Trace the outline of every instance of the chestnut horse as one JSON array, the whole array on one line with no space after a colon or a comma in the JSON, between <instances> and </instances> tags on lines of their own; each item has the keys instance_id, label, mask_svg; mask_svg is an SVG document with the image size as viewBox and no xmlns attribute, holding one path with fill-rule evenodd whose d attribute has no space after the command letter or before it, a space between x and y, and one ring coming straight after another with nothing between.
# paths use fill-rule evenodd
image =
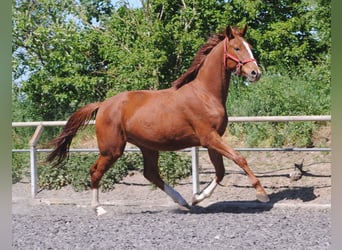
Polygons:
<instances>
[{"instance_id":1,"label":"chestnut horse","mask_svg":"<svg viewBox=\"0 0 342 250\"><path fill-rule=\"evenodd\" d=\"M244 170L256 192L257 200L268 203L269 199L263 187L248 165L245 159L221 138L225 131L228 121L226 106L230 77L232 72L245 77L252 83L260 79L261 72L248 44L244 38L247 29L246 25L242 30L232 27L227 27L223 33L217 34L209 38L206 44L199 49L190 68L178 79L173 82L170 88L163 90L155 90L129 91L118 94L102 102L91 103L81 108L71 115L61 134L52 141L55 148L47 157L47 161L52 162L56 165L60 164L67 158L70 144L78 129L85 125L96 114L96 133L99 151L99 156L96 162L90 168L92 196L92 207L98 215L105 213L99 202L99 182L104 174L123 153L127 141L139 147L142 153L144 162L143 176L162 190L181 206L188 208L190 207L183 197L176 191L162 180L159 174L158 163L159 151L173 151L195 146L207 147L210 159L215 168L216 178L203 190L193 196L192 204L198 203L211 195L217 185L223 179L225 172L222 155L229 158Z\"/></svg>"}]
</instances>

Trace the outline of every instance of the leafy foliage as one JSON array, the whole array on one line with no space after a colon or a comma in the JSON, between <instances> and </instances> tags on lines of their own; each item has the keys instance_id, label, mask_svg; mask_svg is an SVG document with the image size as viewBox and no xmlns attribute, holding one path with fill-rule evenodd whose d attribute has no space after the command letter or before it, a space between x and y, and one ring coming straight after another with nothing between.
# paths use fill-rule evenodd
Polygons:
<instances>
[{"instance_id":1,"label":"leafy foliage","mask_svg":"<svg viewBox=\"0 0 342 250\"><path fill-rule=\"evenodd\" d=\"M108 0L43 0L39 1L13 0L13 94L13 120L18 121L43 120L64 120L78 108L90 102L103 100L122 91L140 89L161 89L166 88L189 67L196 52L208 36L219 31L227 25L248 25L247 39L253 47L253 52L263 69L263 76L258 84L247 86L242 78L233 77L227 104L228 113L235 116L254 115L317 115L330 113L331 16L331 0L282 0L278 1L214 0L170 0L141 1L142 8L131 8L127 0L115 2ZM314 123L300 123L272 124L230 124L230 133L244 139L247 145L256 146L282 146L287 145L312 146L312 134L322 124ZM80 159L71 164L62 175L57 171L41 170L43 178L52 182L46 186L57 187L72 182L77 190L79 186L88 185L88 170L81 170L79 166L91 159ZM15 130L13 134L14 148L24 148L32 133L27 130ZM14 170L13 181L18 180L25 171L25 157L16 155L13 162ZM126 172L125 168L118 167L113 169L116 173L108 172L108 179L102 184L105 189L113 187L109 180L120 179ZM181 169L187 163L180 160L180 166L171 167L165 166L165 178L185 175ZM47 129L43 134L48 137L56 134L56 129ZM78 179L70 179L69 171L77 172ZM160 159L160 165L163 170L164 160ZM166 162L170 163L173 156L169 155L170 159Z\"/></svg>"},{"instance_id":2,"label":"leafy foliage","mask_svg":"<svg viewBox=\"0 0 342 250\"><path fill-rule=\"evenodd\" d=\"M330 0L315 1L309 0L299 2L294 0L284 0L275 2L235 0L231 1L213 0L197 1L168 1L162 0L142 1L142 8L130 8L127 2L121 1L113 6L111 1L87 0L76 2L72 0L62 1L45 0L41 1L13 0L13 76L21 83L14 85L19 102L24 102L30 110L33 119L54 120L66 118L77 108L87 103L100 100L126 90L145 89L159 89L169 87L171 82L189 67L196 51L210 34L217 32L227 25L249 25L248 39L254 47L254 52L265 69L276 73L281 69L288 71L295 70L298 66L308 64L314 66L330 62L331 39L330 24ZM320 72L325 77L329 72Z\"/></svg>"},{"instance_id":3,"label":"leafy foliage","mask_svg":"<svg viewBox=\"0 0 342 250\"><path fill-rule=\"evenodd\" d=\"M247 86L240 82L233 84L231 88L231 94L227 101L227 107L230 116L280 116L303 115L316 115L329 114L331 109L330 90L330 80L322 78L322 75L317 75L317 71L329 71L327 64L314 69L304 65L302 69L298 67L298 72L291 72L292 76L285 70L276 73L266 72L258 83ZM312 136L315 130L322 124L313 122L289 122L287 123L261 123L263 124L251 123L239 124L237 123L229 125L230 134L240 137L244 137L246 146L269 146L274 147L287 146L310 147L314 146L312 142Z\"/></svg>"},{"instance_id":4,"label":"leafy foliage","mask_svg":"<svg viewBox=\"0 0 342 250\"><path fill-rule=\"evenodd\" d=\"M183 154L172 152L162 152L159 159L159 164L160 174L162 178L162 179L166 180L166 182L174 186L177 182L177 180L182 179L189 176L191 173L191 161L190 157Z\"/></svg>"},{"instance_id":5,"label":"leafy foliage","mask_svg":"<svg viewBox=\"0 0 342 250\"><path fill-rule=\"evenodd\" d=\"M90 182L89 167L97 160L97 154L84 153L82 154L73 154L65 165L55 168L42 164L39 168L39 186L48 189L59 189L66 185L72 185L75 191L82 191L90 188ZM159 162L160 168L160 173L163 179L169 184L174 185L178 180L186 177L191 174L191 161L188 156L173 152L165 152L161 154ZM143 167L143 161L140 153L125 153L108 171L103 177L101 181L101 190L104 192L109 191L115 188L114 184L119 182L132 170L137 170L142 171Z\"/></svg>"},{"instance_id":6,"label":"leafy foliage","mask_svg":"<svg viewBox=\"0 0 342 250\"><path fill-rule=\"evenodd\" d=\"M12 182L13 184L18 182L23 179L23 177L27 176L27 173L29 168L30 160L28 155L26 155L18 153L14 153L13 155L12 153Z\"/></svg>"}]
</instances>

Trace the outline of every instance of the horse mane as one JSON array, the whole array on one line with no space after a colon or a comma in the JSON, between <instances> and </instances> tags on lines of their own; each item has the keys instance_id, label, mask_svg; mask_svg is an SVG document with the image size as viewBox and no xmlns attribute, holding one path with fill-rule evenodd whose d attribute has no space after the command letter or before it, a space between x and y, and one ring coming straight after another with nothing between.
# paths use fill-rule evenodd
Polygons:
<instances>
[{"instance_id":1,"label":"horse mane","mask_svg":"<svg viewBox=\"0 0 342 250\"><path fill-rule=\"evenodd\" d=\"M217 44L223 40L226 36L224 32L210 36L206 44L202 45L196 54L192 63L188 70L176 80L172 82L172 86L177 88L177 89L190 82L195 79L206 57Z\"/></svg>"}]
</instances>

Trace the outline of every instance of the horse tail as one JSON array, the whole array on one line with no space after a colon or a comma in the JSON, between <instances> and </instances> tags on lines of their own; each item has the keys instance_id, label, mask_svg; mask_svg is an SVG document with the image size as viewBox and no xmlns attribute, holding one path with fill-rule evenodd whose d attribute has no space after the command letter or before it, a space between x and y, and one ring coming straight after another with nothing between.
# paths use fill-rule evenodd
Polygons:
<instances>
[{"instance_id":1,"label":"horse tail","mask_svg":"<svg viewBox=\"0 0 342 250\"><path fill-rule=\"evenodd\" d=\"M88 104L74 112L69 119L66 124L61 134L59 135L48 144L54 146L54 150L47 156L46 161L51 163L54 162L53 165L54 167L60 165L68 156L70 146L73 138L76 134L79 129L87 125L93 116L96 116L95 112L97 111L100 106L101 102L97 102Z\"/></svg>"}]
</instances>

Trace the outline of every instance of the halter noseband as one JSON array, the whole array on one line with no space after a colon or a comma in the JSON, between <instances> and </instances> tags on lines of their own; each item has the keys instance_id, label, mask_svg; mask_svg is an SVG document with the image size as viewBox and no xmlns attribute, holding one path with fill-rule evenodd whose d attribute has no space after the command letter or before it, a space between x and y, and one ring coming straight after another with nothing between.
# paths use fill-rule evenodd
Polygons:
<instances>
[{"instance_id":1,"label":"halter noseband","mask_svg":"<svg viewBox=\"0 0 342 250\"><path fill-rule=\"evenodd\" d=\"M227 43L229 42L227 36L224 40L224 67L228 66L226 64L227 59L230 59L237 63L235 72L233 72L237 75L241 75L241 70L242 66L250 62L256 62L256 60L254 58L246 59L242 61L237 58L229 53L228 52Z\"/></svg>"}]
</instances>

